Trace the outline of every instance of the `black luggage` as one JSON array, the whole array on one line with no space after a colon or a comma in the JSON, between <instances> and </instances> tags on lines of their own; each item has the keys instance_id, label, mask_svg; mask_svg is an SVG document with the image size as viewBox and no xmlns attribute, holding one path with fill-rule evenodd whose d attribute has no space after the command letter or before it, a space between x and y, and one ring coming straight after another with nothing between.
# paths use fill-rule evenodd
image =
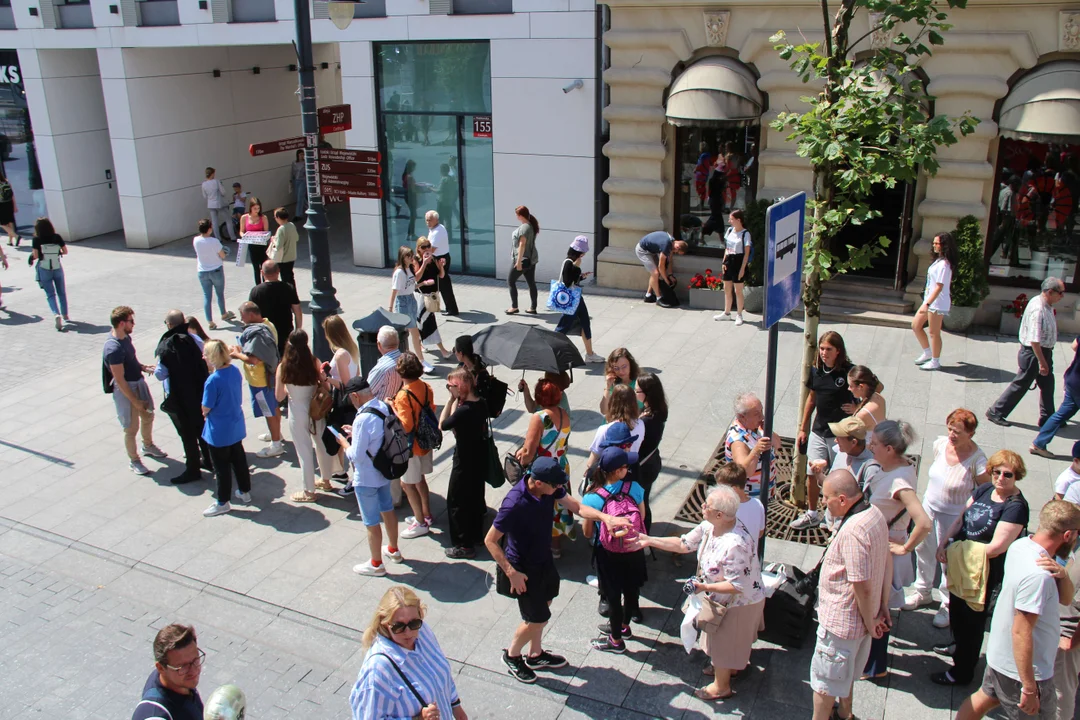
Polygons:
<instances>
[{"instance_id":1,"label":"black luggage","mask_svg":"<svg viewBox=\"0 0 1080 720\"><path fill-rule=\"evenodd\" d=\"M775 590L772 596L766 599L763 618L765 629L759 635L759 639L788 648L801 648L807 637L815 624L814 609L816 597L816 588L808 595L800 594L795 587L797 580L806 574L797 568L790 568L795 577L794 581L790 576Z\"/></svg>"}]
</instances>

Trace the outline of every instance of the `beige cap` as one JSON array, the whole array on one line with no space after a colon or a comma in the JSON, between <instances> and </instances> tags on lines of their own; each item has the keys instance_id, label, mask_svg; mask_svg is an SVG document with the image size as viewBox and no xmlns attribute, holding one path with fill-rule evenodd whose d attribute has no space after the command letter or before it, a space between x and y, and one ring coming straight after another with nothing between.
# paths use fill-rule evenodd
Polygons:
<instances>
[{"instance_id":1,"label":"beige cap","mask_svg":"<svg viewBox=\"0 0 1080 720\"><path fill-rule=\"evenodd\" d=\"M838 422L827 424L835 437L848 437L860 440L864 440L867 433L867 429L863 421L853 415Z\"/></svg>"}]
</instances>

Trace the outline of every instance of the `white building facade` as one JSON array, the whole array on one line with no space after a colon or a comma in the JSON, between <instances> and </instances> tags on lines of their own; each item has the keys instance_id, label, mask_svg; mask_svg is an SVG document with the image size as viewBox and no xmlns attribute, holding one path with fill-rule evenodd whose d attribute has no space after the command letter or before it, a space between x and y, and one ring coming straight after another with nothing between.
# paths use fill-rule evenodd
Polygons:
<instances>
[{"instance_id":1,"label":"white building facade","mask_svg":"<svg viewBox=\"0 0 1080 720\"><path fill-rule=\"evenodd\" d=\"M4 167L16 190L19 225L29 225L38 214L48 214L62 235L74 241L123 229L128 247L150 248L193 234L197 220L207 214L199 186L209 165L227 188L235 182L261 199L264 211L294 203L288 180L294 152L251 156L248 146L301 135L297 89L293 4L290 0L14 0L0 11L0 47L18 51L0 55L0 127ZM505 277L517 205L526 205L539 220L540 278L553 276L573 236L597 230L597 11L595 0L367 0L344 31L327 20L327 3L313 2L313 36L319 106L351 105L352 129L324 137L333 147L381 152L383 198L349 200L354 263L380 267L392 262L398 247L425 233L424 212L438 209L450 231L457 270Z\"/></svg>"}]
</instances>

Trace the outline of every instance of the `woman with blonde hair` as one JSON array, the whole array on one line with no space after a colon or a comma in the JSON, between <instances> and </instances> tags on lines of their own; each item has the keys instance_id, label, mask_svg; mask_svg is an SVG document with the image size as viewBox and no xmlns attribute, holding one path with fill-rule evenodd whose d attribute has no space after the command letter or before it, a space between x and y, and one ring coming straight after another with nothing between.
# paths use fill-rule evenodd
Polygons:
<instances>
[{"instance_id":1,"label":"woman with blonde hair","mask_svg":"<svg viewBox=\"0 0 1080 720\"><path fill-rule=\"evenodd\" d=\"M323 321L324 334L330 348L334 354L330 362L324 365L323 369L330 385L341 389L349 379L359 374L360 360L358 346L350 334L344 321L340 315L331 315ZM337 455L343 472L333 474L334 479L349 480L344 449L339 449ZM353 491L350 486L339 492L344 497L349 497Z\"/></svg>"},{"instance_id":2,"label":"woman with blonde hair","mask_svg":"<svg viewBox=\"0 0 1080 720\"><path fill-rule=\"evenodd\" d=\"M269 232L269 221L262 213L262 208L260 200L253 196L249 199L248 212L240 217L241 236L250 233L264 233ZM267 244L247 244L249 251L248 258L252 264L255 286L262 282L261 270L262 264L267 258Z\"/></svg>"},{"instance_id":3,"label":"woman with blonde hair","mask_svg":"<svg viewBox=\"0 0 1080 720\"><path fill-rule=\"evenodd\" d=\"M237 487L234 498L244 504L250 503L251 479L242 442L246 435L243 407L243 383L239 369L232 365L228 349L221 340L211 339L204 344L204 354L210 374L204 384L201 408L205 420L202 437L210 447L210 453L217 478L217 500L202 513L206 518L230 512L233 475L235 471Z\"/></svg>"},{"instance_id":4,"label":"woman with blonde hair","mask_svg":"<svg viewBox=\"0 0 1080 720\"><path fill-rule=\"evenodd\" d=\"M431 628L423 621L427 610L414 592L405 586L393 586L385 592L363 637L363 647L367 651L350 697L353 720L386 720L406 718L467 720L454 682L452 669Z\"/></svg>"},{"instance_id":5,"label":"woman with blonde hair","mask_svg":"<svg viewBox=\"0 0 1080 720\"><path fill-rule=\"evenodd\" d=\"M297 503L309 503L317 501L316 488L327 491L333 490L330 480L330 458L321 439L325 426L325 420L313 421L308 414L313 396L325 380L321 367L309 348L307 333L300 328L289 334L284 356L278 366L276 374L275 396L280 404L287 395L290 399L289 425L302 473L303 489L292 494L290 499ZM321 478L316 482L314 478L314 461L317 457ZM315 458L311 455L314 440Z\"/></svg>"}]
</instances>

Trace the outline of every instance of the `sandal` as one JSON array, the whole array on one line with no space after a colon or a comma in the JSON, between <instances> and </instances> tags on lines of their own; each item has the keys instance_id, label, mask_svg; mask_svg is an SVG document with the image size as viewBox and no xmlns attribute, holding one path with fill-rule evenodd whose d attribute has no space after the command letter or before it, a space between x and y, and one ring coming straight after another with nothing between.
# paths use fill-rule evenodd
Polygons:
<instances>
[{"instance_id":1,"label":"sandal","mask_svg":"<svg viewBox=\"0 0 1080 720\"><path fill-rule=\"evenodd\" d=\"M506 310L505 309L505 314L510 315L514 315L519 313L519 310L516 308L510 308Z\"/></svg>"},{"instance_id":2,"label":"sandal","mask_svg":"<svg viewBox=\"0 0 1080 720\"><path fill-rule=\"evenodd\" d=\"M883 672L875 675L867 674L862 675L860 678L861 681L874 680L878 680L886 678L889 674L887 670Z\"/></svg>"},{"instance_id":3,"label":"sandal","mask_svg":"<svg viewBox=\"0 0 1080 720\"><path fill-rule=\"evenodd\" d=\"M728 693L723 695L713 695L707 692L706 688L700 688L694 691L694 696L699 699L709 702L715 702L724 700L730 698L736 694L733 690Z\"/></svg>"},{"instance_id":4,"label":"sandal","mask_svg":"<svg viewBox=\"0 0 1080 720\"><path fill-rule=\"evenodd\" d=\"M328 491L332 491L335 489L329 480L320 479L315 481L315 485L316 489L321 490Z\"/></svg>"},{"instance_id":5,"label":"sandal","mask_svg":"<svg viewBox=\"0 0 1080 720\"><path fill-rule=\"evenodd\" d=\"M314 492L301 491L293 494L290 498L292 502L299 503L313 503L317 501L317 496Z\"/></svg>"}]
</instances>

